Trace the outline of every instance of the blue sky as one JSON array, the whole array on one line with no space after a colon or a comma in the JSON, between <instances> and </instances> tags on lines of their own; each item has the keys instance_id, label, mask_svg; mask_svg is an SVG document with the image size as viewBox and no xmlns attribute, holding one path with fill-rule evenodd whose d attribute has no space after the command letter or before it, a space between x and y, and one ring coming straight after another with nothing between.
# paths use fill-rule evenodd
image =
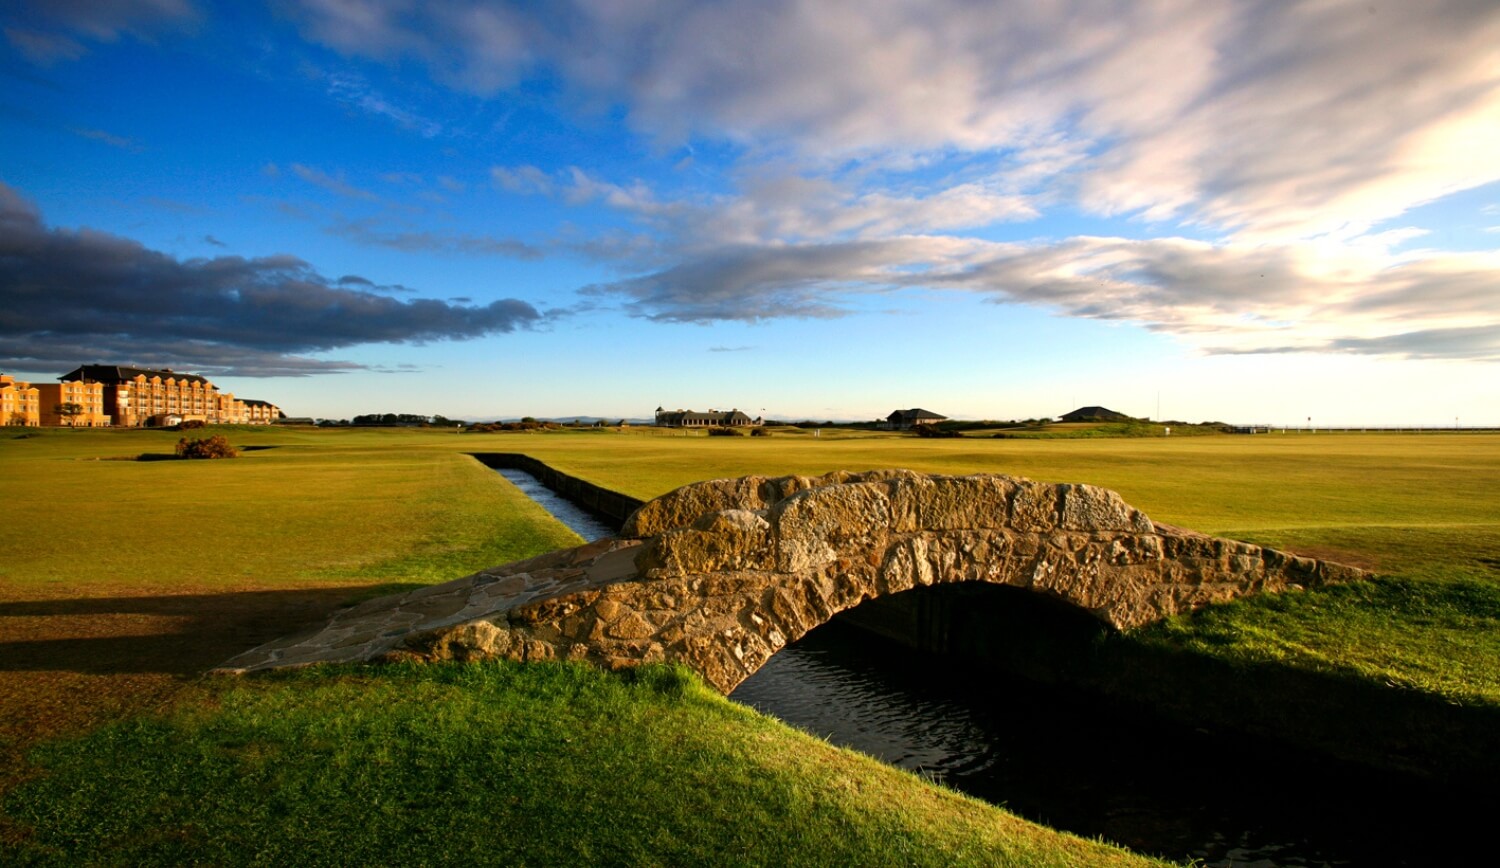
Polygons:
<instances>
[{"instance_id":1,"label":"blue sky","mask_svg":"<svg viewBox=\"0 0 1500 868\"><path fill-rule=\"evenodd\" d=\"M292 414L336 418L385 410L477 418L566 415L647 416L655 407L740 408L792 418L873 418L912 405L963 418L1027 418L1096 403L1136 415L1274 423L1500 425L1500 9L1492 2L837 2L478 3L351 0L216 4L191 0L19 0L0 15L0 371L46 381L81 363L126 363L201 372L235 394L272 400Z\"/></svg>"}]
</instances>

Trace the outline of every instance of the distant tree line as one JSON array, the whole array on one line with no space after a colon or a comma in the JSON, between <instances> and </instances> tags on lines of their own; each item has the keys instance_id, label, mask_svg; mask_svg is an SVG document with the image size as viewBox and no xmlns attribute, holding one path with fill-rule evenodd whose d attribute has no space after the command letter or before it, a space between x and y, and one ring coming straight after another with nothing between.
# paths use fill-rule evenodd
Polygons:
<instances>
[{"instance_id":1,"label":"distant tree line","mask_svg":"<svg viewBox=\"0 0 1500 868\"><path fill-rule=\"evenodd\" d=\"M354 416L351 422L328 420L320 420L318 424L327 425L351 424L357 426L410 426L433 427L457 427L469 424L462 420L450 419L440 414L430 415L403 413L372 413Z\"/></svg>"}]
</instances>

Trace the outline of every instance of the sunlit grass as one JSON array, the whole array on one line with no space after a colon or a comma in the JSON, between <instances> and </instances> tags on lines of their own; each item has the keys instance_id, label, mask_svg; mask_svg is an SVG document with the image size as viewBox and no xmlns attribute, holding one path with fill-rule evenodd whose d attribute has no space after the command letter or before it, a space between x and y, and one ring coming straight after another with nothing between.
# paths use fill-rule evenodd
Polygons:
<instances>
[{"instance_id":1,"label":"sunlit grass","mask_svg":"<svg viewBox=\"0 0 1500 868\"><path fill-rule=\"evenodd\" d=\"M376 437L345 446L277 431L230 430L231 442L251 449L235 460L209 462L97 460L172 449L173 432L50 431L42 438L0 439L0 463L7 483L3 509L7 527L33 530L0 538L0 577L11 591L60 585L79 593L114 587L288 586L373 580L438 581L581 541L530 500L478 464L438 449L405 449Z\"/></svg>"},{"instance_id":2,"label":"sunlit grass","mask_svg":"<svg viewBox=\"0 0 1500 868\"><path fill-rule=\"evenodd\" d=\"M1048 830L792 730L723 699L685 671L655 668L620 676L575 666L502 662L302 673L242 682L181 705L174 714L132 720L38 753L47 775L12 794L5 807L21 828L12 837L11 862L143 864L872 865L1149 865L1123 851Z\"/></svg>"},{"instance_id":3,"label":"sunlit grass","mask_svg":"<svg viewBox=\"0 0 1500 868\"><path fill-rule=\"evenodd\" d=\"M941 473L995 472L1113 487L1156 520L1375 567L1385 579L1340 588L1250 599L1145 629L1123 641L1238 667L1282 668L1437 697L1454 706L1500 708L1500 435L1281 435L1049 440L924 440L875 432L779 431L771 438L725 438L649 430L470 435L422 430L226 429L242 458L215 462L101 460L170 452L176 434L138 431L54 431L20 440L0 433L1 600L332 587L352 599L379 585L442 581L578 540L465 452L523 452L571 474L643 499L704 478L898 467ZM1114 858L787 732L669 675L629 679L503 665L314 675L205 688L161 717L129 721L39 755L48 774L8 802L11 830L32 828L24 858L60 861L281 861L295 841L332 861L394 861L422 841L446 856L533 863L706 861L725 852L744 862L863 863L879 851L947 863L1071 864ZM141 678L16 671L0 672L0 702L10 713L42 703L65 709L147 684ZM673 773L640 782L639 791L664 803L612 801L594 790L607 785L623 793L656 766ZM98 708L140 709L121 694ZM776 836L801 823L796 841Z\"/></svg>"}]
</instances>

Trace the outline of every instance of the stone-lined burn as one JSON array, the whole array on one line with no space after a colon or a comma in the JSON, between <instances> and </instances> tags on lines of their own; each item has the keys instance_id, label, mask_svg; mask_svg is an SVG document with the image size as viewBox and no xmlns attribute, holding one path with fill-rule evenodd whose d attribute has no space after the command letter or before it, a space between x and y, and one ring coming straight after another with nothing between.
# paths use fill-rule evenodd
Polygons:
<instances>
[{"instance_id":1,"label":"stone-lined burn","mask_svg":"<svg viewBox=\"0 0 1500 868\"><path fill-rule=\"evenodd\" d=\"M869 599L937 583L979 581L1020 587L1068 601L1118 629L1128 629L1201 606L1259 592L1287 590L1364 578L1362 570L1153 523L1112 491L1085 485L1049 484L998 475L951 477L892 470L809 477L748 477L691 484L645 504L626 521L622 536L482 571L466 578L362 604L336 614L325 627L260 646L225 663L218 671L238 673L318 663L372 660L573 659L615 668L662 661L682 662L726 694L781 648L843 611Z\"/></svg>"}]
</instances>

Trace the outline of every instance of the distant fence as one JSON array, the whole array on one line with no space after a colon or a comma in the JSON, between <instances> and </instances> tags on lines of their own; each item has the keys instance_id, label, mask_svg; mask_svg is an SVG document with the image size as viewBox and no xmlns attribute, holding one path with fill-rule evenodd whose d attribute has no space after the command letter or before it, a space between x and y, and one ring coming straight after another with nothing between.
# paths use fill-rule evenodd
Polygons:
<instances>
[{"instance_id":1,"label":"distant fence","mask_svg":"<svg viewBox=\"0 0 1500 868\"><path fill-rule=\"evenodd\" d=\"M595 514L618 531L627 519L644 501L594 484L559 471L532 457L519 453L469 453L472 457L489 468L521 470L533 476L549 489Z\"/></svg>"}]
</instances>

